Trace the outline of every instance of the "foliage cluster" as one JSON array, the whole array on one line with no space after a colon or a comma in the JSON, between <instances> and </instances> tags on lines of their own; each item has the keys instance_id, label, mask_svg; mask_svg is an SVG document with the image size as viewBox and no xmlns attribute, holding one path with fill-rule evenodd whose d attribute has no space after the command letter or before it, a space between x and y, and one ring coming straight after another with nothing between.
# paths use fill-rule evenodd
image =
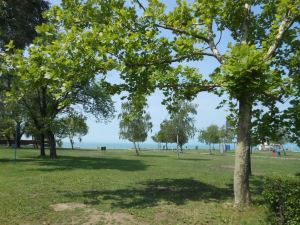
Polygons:
<instances>
[{"instance_id":1,"label":"foliage cluster","mask_svg":"<svg viewBox=\"0 0 300 225\"><path fill-rule=\"evenodd\" d=\"M295 178L282 178L279 177L275 178L268 178L266 182L264 191L263 195L266 201L269 206L272 214L276 216L270 218L274 224L278 224L283 225L283 224L290 225L296 225L300 224L300 180Z\"/></svg>"},{"instance_id":2,"label":"foliage cluster","mask_svg":"<svg viewBox=\"0 0 300 225\"><path fill-rule=\"evenodd\" d=\"M197 105L187 102L182 101L178 102L176 106L172 106L176 109L171 112L170 118L163 121L160 126L160 130L152 138L155 142L172 143L177 143L182 152L183 145L187 143L189 139L195 135L196 129L194 125L195 120L193 116L198 113L196 109Z\"/></svg>"},{"instance_id":3,"label":"foliage cluster","mask_svg":"<svg viewBox=\"0 0 300 225\"><path fill-rule=\"evenodd\" d=\"M150 114L145 111L146 110L139 111L135 111L133 106L131 102L126 102L122 104L122 111L119 115L120 122L119 124L120 130L119 135L121 139L125 139L131 141L129 142L133 142L135 150L136 150L136 154L139 155L139 142L144 142L148 136L148 132L152 129L152 124Z\"/></svg>"},{"instance_id":4,"label":"foliage cluster","mask_svg":"<svg viewBox=\"0 0 300 225\"><path fill-rule=\"evenodd\" d=\"M216 125L213 124L211 125L205 129L200 130L199 133L198 140L201 142L203 142L209 145L209 149L211 154L211 144L214 150L214 144L223 143L221 144L228 143L232 143L236 135L235 130L228 128L224 127L226 126L219 127Z\"/></svg>"}]
</instances>

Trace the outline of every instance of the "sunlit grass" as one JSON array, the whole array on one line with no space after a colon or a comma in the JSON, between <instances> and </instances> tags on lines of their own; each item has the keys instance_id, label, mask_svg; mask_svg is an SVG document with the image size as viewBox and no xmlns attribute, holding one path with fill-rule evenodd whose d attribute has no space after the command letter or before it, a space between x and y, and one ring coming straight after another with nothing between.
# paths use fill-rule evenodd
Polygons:
<instances>
[{"instance_id":1,"label":"sunlit grass","mask_svg":"<svg viewBox=\"0 0 300 225\"><path fill-rule=\"evenodd\" d=\"M252 196L254 201L252 206L242 211L232 209L233 193L233 174L234 158L232 153L210 155L203 151L186 151L177 159L176 153L171 151L142 151L139 157L135 156L134 152L125 150L91 151L74 151L62 150L58 151L59 160L39 159L37 150L21 150L17 152L17 161L13 162L13 151L0 149L0 182L1 186L0 199L0 224L41 224L45 223L54 224L82 224L85 219L79 209L71 211L55 212L50 208L51 204L72 202L83 203L92 208L105 212L123 212L131 214L138 220L146 224L269 224L266 220L266 210L261 197L261 193L265 177L274 175L293 176L300 174L300 154L290 153L285 157L298 158L285 160L271 158L271 153L254 153L252 159L252 169L254 175L251 179Z\"/></svg>"}]
</instances>

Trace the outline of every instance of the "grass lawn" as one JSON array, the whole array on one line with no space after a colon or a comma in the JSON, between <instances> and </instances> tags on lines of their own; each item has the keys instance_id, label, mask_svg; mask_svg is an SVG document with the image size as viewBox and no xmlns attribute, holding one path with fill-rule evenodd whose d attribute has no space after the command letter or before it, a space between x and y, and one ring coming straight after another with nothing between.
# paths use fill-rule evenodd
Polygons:
<instances>
[{"instance_id":1,"label":"grass lawn","mask_svg":"<svg viewBox=\"0 0 300 225\"><path fill-rule=\"evenodd\" d=\"M261 194L265 177L274 175L293 176L300 176L300 154L294 153L288 153L287 157L292 159L285 159L270 158L272 153L254 153L252 159L252 169L254 174L251 178L251 188L253 205L243 210L232 209L233 195L233 172L234 160L233 153L209 155L202 151L188 151L180 155L180 159L176 159L176 153L171 151L142 151L139 157L135 156L133 151L119 150L109 150L105 152L95 151L80 151L62 150L58 151L60 158L54 161L37 157L38 153L36 150L18 150L18 161L14 163L12 150L0 149L0 225L31 224L59 224L63 225L74 224L194 224L243 224L256 225L269 224L267 220L267 210L263 202Z\"/></svg>"}]
</instances>

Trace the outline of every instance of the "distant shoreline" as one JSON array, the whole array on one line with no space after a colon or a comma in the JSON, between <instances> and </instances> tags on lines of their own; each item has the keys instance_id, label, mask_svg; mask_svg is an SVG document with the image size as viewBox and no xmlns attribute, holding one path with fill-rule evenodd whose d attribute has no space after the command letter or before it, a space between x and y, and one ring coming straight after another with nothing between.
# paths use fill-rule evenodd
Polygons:
<instances>
[{"instance_id":1,"label":"distant shoreline","mask_svg":"<svg viewBox=\"0 0 300 225\"><path fill-rule=\"evenodd\" d=\"M131 143L126 142L122 143L114 142L84 142L84 141L80 143L79 142L75 142L74 146L76 150L77 149L96 150L102 147L107 147L105 148L115 150L129 149L133 149L133 144ZM186 143L188 144L184 145L184 149L195 150L208 150L209 146L204 143ZM159 149L159 145L157 143L153 143L145 142L146 143L141 143L140 146L143 149L147 149L151 150L155 149ZM289 143L284 145L285 148L294 152L300 152L300 148L297 145ZM71 144L65 141L64 140L62 148L71 148ZM176 144L168 144L168 148L171 150L172 149L176 149ZM230 150L234 150L234 144L230 144ZM215 150L219 150L219 146L217 143L215 146ZM163 149L164 144L161 144L161 149Z\"/></svg>"}]
</instances>

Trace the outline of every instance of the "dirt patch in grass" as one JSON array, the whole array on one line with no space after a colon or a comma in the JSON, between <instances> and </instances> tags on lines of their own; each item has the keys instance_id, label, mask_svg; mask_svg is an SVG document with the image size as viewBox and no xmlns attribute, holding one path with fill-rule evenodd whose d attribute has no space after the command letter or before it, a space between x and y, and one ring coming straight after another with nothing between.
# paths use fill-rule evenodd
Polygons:
<instances>
[{"instance_id":1,"label":"dirt patch in grass","mask_svg":"<svg viewBox=\"0 0 300 225\"><path fill-rule=\"evenodd\" d=\"M232 165L221 165L221 168L227 170L234 170L234 166Z\"/></svg>"},{"instance_id":2,"label":"dirt patch in grass","mask_svg":"<svg viewBox=\"0 0 300 225\"><path fill-rule=\"evenodd\" d=\"M85 222L80 224L85 225L94 225L98 224L113 225L117 224L120 225L135 225L142 224L140 225L144 225L148 224L144 222L136 219L133 215L127 213L119 212L105 212L95 209L92 208L84 204L78 203L61 203L52 205L51 206L52 209L57 212L61 212L66 210L70 210L81 209L82 211L81 215L84 219Z\"/></svg>"},{"instance_id":3,"label":"dirt patch in grass","mask_svg":"<svg viewBox=\"0 0 300 225\"><path fill-rule=\"evenodd\" d=\"M77 203L59 203L57 204L51 205L51 209L52 207L54 211L59 212L59 211L72 210L79 208L85 208L86 206L85 204Z\"/></svg>"}]
</instances>

